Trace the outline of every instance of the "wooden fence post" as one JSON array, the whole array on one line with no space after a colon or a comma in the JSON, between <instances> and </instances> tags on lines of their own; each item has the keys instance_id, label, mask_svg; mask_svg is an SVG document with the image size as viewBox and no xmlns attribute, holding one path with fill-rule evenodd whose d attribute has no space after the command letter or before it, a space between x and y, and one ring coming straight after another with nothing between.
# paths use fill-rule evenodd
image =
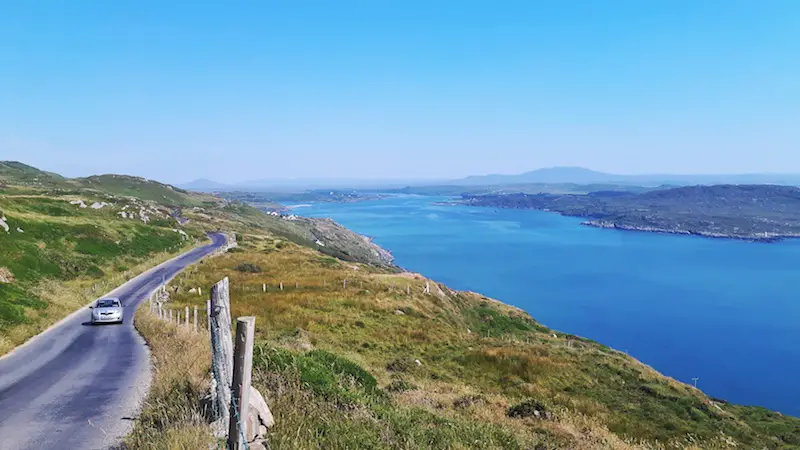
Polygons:
<instances>
[{"instance_id":1,"label":"wooden fence post","mask_svg":"<svg viewBox=\"0 0 800 450\"><path fill-rule=\"evenodd\" d=\"M281 280L280 285L280 290L283 291L283 284Z\"/></svg>"},{"instance_id":2,"label":"wooden fence post","mask_svg":"<svg viewBox=\"0 0 800 450\"><path fill-rule=\"evenodd\" d=\"M197 332L198 330L198 308L195 304L194 308L193 325L194 332Z\"/></svg>"},{"instance_id":3,"label":"wooden fence post","mask_svg":"<svg viewBox=\"0 0 800 450\"><path fill-rule=\"evenodd\" d=\"M177 311L176 324L180 325L181 321L181 312L179 311Z\"/></svg>"},{"instance_id":4,"label":"wooden fence post","mask_svg":"<svg viewBox=\"0 0 800 450\"><path fill-rule=\"evenodd\" d=\"M173 316L172 310L170 308L169 313L169 322L172 322Z\"/></svg>"},{"instance_id":5,"label":"wooden fence post","mask_svg":"<svg viewBox=\"0 0 800 450\"><path fill-rule=\"evenodd\" d=\"M185 308L185 325L188 329L189 323L190 313L189 308L187 305Z\"/></svg>"},{"instance_id":6,"label":"wooden fence post","mask_svg":"<svg viewBox=\"0 0 800 450\"><path fill-rule=\"evenodd\" d=\"M347 287L347 279L344 279L343 282L343 286L345 290Z\"/></svg>"},{"instance_id":7,"label":"wooden fence post","mask_svg":"<svg viewBox=\"0 0 800 450\"><path fill-rule=\"evenodd\" d=\"M226 277L211 288L211 327L212 365L216 389L213 393L219 415L219 424L214 428L220 438L230 429L230 417L229 412L231 400L231 388L233 377L233 347L231 325L229 279Z\"/></svg>"},{"instance_id":8,"label":"wooden fence post","mask_svg":"<svg viewBox=\"0 0 800 450\"><path fill-rule=\"evenodd\" d=\"M249 399L252 369L255 322L256 318L252 316L238 318L237 323L233 365L232 401L230 407L230 424L228 434L228 447L233 450L239 450L244 448L246 436L249 434L247 428L249 408Z\"/></svg>"}]
</instances>

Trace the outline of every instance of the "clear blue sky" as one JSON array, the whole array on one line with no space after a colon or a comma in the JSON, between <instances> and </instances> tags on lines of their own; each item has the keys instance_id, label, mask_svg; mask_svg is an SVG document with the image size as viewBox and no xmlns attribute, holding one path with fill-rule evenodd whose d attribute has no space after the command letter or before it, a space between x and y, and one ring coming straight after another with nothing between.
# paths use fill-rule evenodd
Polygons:
<instances>
[{"instance_id":1,"label":"clear blue sky","mask_svg":"<svg viewBox=\"0 0 800 450\"><path fill-rule=\"evenodd\" d=\"M575 165L619 173L800 172L800 1L790 0L583 0L470 1L464 0L202 2L198 1L25 1L0 5L0 159L15 159L72 176L111 172L128 173L176 182L206 177L226 182L276 177L445 178L484 173L514 173L553 165Z\"/></svg>"}]
</instances>

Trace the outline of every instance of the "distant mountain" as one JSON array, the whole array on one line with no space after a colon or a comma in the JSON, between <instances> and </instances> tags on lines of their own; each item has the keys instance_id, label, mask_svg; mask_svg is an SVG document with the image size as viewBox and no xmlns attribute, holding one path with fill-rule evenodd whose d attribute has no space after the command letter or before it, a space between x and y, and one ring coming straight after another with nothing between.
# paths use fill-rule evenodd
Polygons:
<instances>
[{"instance_id":1,"label":"distant mountain","mask_svg":"<svg viewBox=\"0 0 800 450\"><path fill-rule=\"evenodd\" d=\"M464 178L460 180L455 180L452 184L465 185L491 185L514 184L537 183L566 183L585 184L602 183L611 181L615 176L579 167L554 167L535 170L516 175L498 175L472 176Z\"/></svg>"},{"instance_id":2,"label":"distant mountain","mask_svg":"<svg viewBox=\"0 0 800 450\"><path fill-rule=\"evenodd\" d=\"M510 184L543 183L599 184L601 183L648 186L675 185L746 184L769 184L800 185L800 174L709 174L687 175L665 174L623 175L605 173L579 167L554 167L535 170L515 175L495 175L473 176L451 181L447 184L459 186L504 185Z\"/></svg>"},{"instance_id":3,"label":"distant mountain","mask_svg":"<svg viewBox=\"0 0 800 450\"><path fill-rule=\"evenodd\" d=\"M230 189L231 186L226 184L203 178L197 179L190 182L178 185L178 187L188 190L204 192L211 192L225 190Z\"/></svg>"},{"instance_id":4,"label":"distant mountain","mask_svg":"<svg viewBox=\"0 0 800 450\"><path fill-rule=\"evenodd\" d=\"M325 189L393 189L435 183L440 180L389 179L385 180L375 179L317 179L300 178L296 179L272 179L254 180L231 184L225 184L206 179L201 179L179 185L183 189L205 192L227 191L232 192L303 192L308 190Z\"/></svg>"}]
</instances>

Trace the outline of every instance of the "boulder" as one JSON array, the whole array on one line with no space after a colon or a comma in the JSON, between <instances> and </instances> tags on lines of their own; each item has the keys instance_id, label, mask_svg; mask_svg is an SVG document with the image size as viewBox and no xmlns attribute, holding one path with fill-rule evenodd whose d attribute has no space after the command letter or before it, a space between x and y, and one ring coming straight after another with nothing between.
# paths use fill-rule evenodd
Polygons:
<instances>
[{"instance_id":1,"label":"boulder","mask_svg":"<svg viewBox=\"0 0 800 450\"><path fill-rule=\"evenodd\" d=\"M262 425L267 428L271 428L275 424L275 420L264 398L258 390L251 386L250 393L250 398L249 402L251 411L255 411L257 415L260 427Z\"/></svg>"}]
</instances>

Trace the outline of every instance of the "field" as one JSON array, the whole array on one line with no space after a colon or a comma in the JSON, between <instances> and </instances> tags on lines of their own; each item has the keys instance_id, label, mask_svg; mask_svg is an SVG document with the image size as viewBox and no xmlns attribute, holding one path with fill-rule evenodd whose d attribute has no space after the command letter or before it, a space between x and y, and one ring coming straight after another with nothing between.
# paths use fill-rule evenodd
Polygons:
<instances>
[{"instance_id":1,"label":"field","mask_svg":"<svg viewBox=\"0 0 800 450\"><path fill-rule=\"evenodd\" d=\"M547 329L521 311L475 293L455 292L415 274L397 273L360 264L346 263L265 233L240 235L240 248L198 266L175 279L172 308L205 304L205 297L189 291L199 286L206 294L213 283L225 276L230 277L233 316L253 315L257 316L257 343L253 381L266 396L278 423L269 435L273 449L336 448L570 448L574 449L693 448L800 448L800 420L755 408L735 406L706 397L701 391L663 376L628 356L591 341Z\"/></svg>"}]
</instances>

